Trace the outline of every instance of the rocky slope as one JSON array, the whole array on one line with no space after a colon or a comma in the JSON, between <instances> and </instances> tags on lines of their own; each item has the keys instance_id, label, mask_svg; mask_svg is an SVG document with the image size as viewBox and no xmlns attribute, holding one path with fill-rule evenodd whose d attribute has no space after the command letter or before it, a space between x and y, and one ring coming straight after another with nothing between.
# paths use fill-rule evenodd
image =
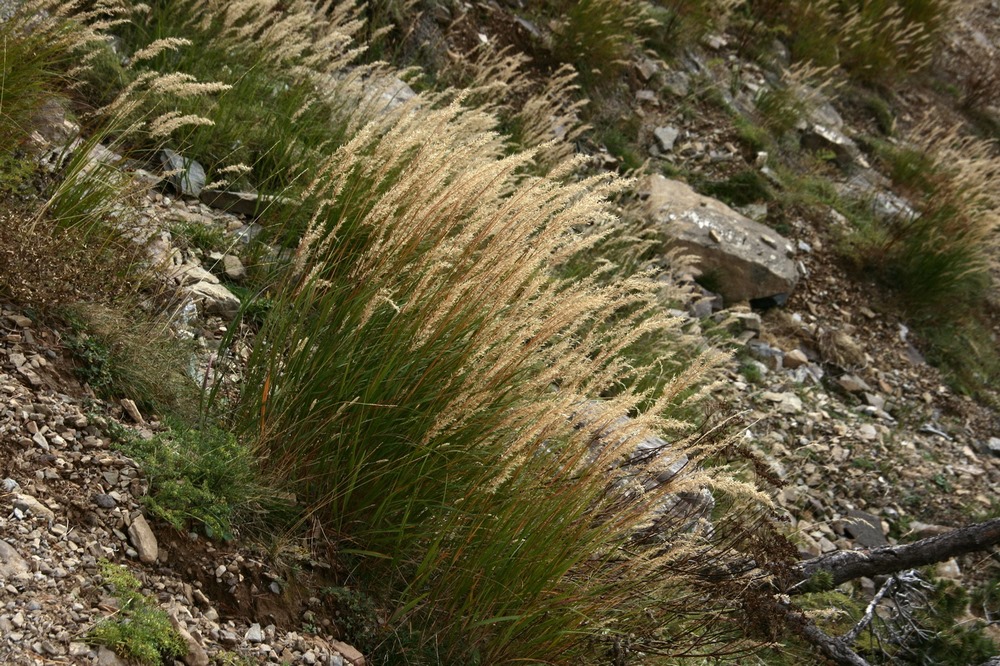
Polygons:
<instances>
[{"instance_id":1,"label":"rocky slope","mask_svg":"<svg viewBox=\"0 0 1000 666\"><path fill-rule=\"evenodd\" d=\"M105 405L78 381L60 331L46 328L21 309L4 304L0 317L0 590L0 662L16 664L119 664L115 654L84 642L95 623L120 613L120 602L100 574L99 560L127 563L159 607L167 611L186 642L185 664L231 663L364 664L364 656L342 641L335 605L308 592L333 581L330 563L315 561L316 553L262 553L246 544L211 542L144 517L141 501L149 486L138 466L111 446L112 429L123 426L148 439L161 427L155 416L140 414L133 404ZM785 284L761 293L732 291L726 302L711 294L684 313L693 320L728 328L738 350L715 400L744 416L743 438L784 485L774 493L803 556L910 540L959 526L997 509L1000 478L1000 414L954 392L924 359L901 316L870 297L871 289L841 268L832 251L838 219L796 221L782 236L750 227L748 217L766 217L766 210L724 208L745 233L759 237L761 255L775 254L792 268ZM240 301L219 279L240 280L242 241L255 233L251 213L218 210L194 193L163 195L153 175L135 235L163 270L178 333L196 339L202 350L195 364L204 368ZM689 54L687 70L639 62L635 103L653 159L719 177L739 168L756 168L767 177L767 157L740 149L727 113L682 114L671 96L686 97L694 77L712 77L711 58L733 65L737 57L720 35ZM833 107L822 104L804 132L816 134L823 150L844 151L830 177L845 187L852 182L884 183L851 137L861 132ZM985 2L955 26L949 68L996 51L996 3ZM179 246L169 229L179 223L210 229L227 239L229 251L213 254ZM996 575L996 563L980 556L939 566L938 576L966 583ZM767 81L759 66L739 62L739 92L724 103L737 108ZM780 296L780 306L753 311L743 300ZM929 93L906 91L915 110ZM490 10L491 26L516 17ZM874 595L876 582L861 579L862 595ZM655 78L667 93L641 87ZM685 211L708 208L695 201Z\"/></svg>"}]
</instances>

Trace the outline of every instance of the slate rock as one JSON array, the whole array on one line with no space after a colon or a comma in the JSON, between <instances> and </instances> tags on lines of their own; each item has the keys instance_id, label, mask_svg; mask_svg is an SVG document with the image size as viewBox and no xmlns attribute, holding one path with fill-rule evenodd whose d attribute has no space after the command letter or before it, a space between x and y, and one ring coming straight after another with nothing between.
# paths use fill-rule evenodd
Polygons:
<instances>
[{"instance_id":1,"label":"slate rock","mask_svg":"<svg viewBox=\"0 0 1000 666\"><path fill-rule=\"evenodd\" d=\"M187 294L192 300L201 304L203 311L207 314L214 314L230 319L237 315L240 307L240 300L225 287L220 284L214 284L207 282L199 282L186 288Z\"/></svg>"},{"instance_id":2,"label":"slate rock","mask_svg":"<svg viewBox=\"0 0 1000 666\"><path fill-rule=\"evenodd\" d=\"M206 175L203 167L197 161L185 157L170 149L161 149L160 158L164 171L171 173L166 178L180 194L197 198L206 184Z\"/></svg>"},{"instance_id":3,"label":"slate rock","mask_svg":"<svg viewBox=\"0 0 1000 666\"><path fill-rule=\"evenodd\" d=\"M890 545L882 530L881 519L869 513L857 510L849 510L847 519L844 526L845 533L858 544L866 548L875 548Z\"/></svg>"},{"instance_id":4,"label":"slate rock","mask_svg":"<svg viewBox=\"0 0 1000 666\"><path fill-rule=\"evenodd\" d=\"M202 190L199 195L199 200L207 206L238 215L255 216L262 203L258 194L254 193L213 190Z\"/></svg>"},{"instance_id":5,"label":"slate rock","mask_svg":"<svg viewBox=\"0 0 1000 666\"><path fill-rule=\"evenodd\" d=\"M158 546L156 538L144 516L140 515L134 519L129 527L128 532L129 540L135 548L141 562L149 564L156 561L158 554Z\"/></svg>"},{"instance_id":6,"label":"slate rock","mask_svg":"<svg viewBox=\"0 0 1000 666\"><path fill-rule=\"evenodd\" d=\"M661 225L676 247L697 257L701 274L710 274L717 278L718 292L730 303L790 294L799 280L795 264L790 257L792 244L773 230L738 213L719 201L700 195L684 183L653 175L643 181L639 189L640 196L644 197L645 214L653 222Z\"/></svg>"}]
</instances>

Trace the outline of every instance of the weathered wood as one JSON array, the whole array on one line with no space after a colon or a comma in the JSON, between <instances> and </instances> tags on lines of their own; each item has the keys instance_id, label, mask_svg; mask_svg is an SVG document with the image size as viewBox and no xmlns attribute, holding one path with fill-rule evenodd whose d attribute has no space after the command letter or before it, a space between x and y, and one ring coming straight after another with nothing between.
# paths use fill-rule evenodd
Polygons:
<instances>
[{"instance_id":1,"label":"weathered wood","mask_svg":"<svg viewBox=\"0 0 1000 666\"><path fill-rule=\"evenodd\" d=\"M1000 543L1000 518L959 528L948 533L901 545L859 550L839 551L819 556L800 563L792 568L792 578L788 583L788 594L795 594L809 591L805 584L815 575L825 572L831 575L833 586L865 576L870 577L889 574L946 560L959 555L985 550Z\"/></svg>"}]
</instances>

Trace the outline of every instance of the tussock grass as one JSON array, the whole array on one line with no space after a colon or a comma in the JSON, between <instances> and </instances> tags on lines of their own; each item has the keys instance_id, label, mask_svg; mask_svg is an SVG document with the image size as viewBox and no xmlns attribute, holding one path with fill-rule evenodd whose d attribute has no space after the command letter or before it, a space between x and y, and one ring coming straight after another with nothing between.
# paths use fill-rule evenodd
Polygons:
<instances>
[{"instance_id":1,"label":"tussock grass","mask_svg":"<svg viewBox=\"0 0 1000 666\"><path fill-rule=\"evenodd\" d=\"M911 219L884 220L881 227L884 238L872 248L874 263L884 266L889 283L900 289L912 306L926 312L947 303L966 302L982 296L996 258L996 231L1000 222L1000 197L998 187L1000 164L994 143L960 135L958 128L941 127L929 119L910 132L910 147L890 153L891 172L895 181L906 188L916 199L919 215Z\"/></svg>"},{"instance_id":2,"label":"tussock grass","mask_svg":"<svg viewBox=\"0 0 1000 666\"><path fill-rule=\"evenodd\" d=\"M625 65L625 58L637 45L639 37L638 28L647 17L641 3L618 0L582 0L574 2L563 0L551 0L549 4L554 14L560 17L560 22L555 31L552 48L555 55L561 62L570 63L577 69L588 88L597 85L604 85L614 81Z\"/></svg>"},{"instance_id":3,"label":"tussock grass","mask_svg":"<svg viewBox=\"0 0 1000 666\"><path fill-rule=\"evenodd\" d=\"M919 71L930 62L939 28L946 19L953 0L918 0L914 2L895 0L875 0L868 2L844 2L840 0L793 1L773 0L749 0L746 5L752 19L747 25L743 41L748 44L757 41L751 36L767 26L786 40L794 60L824 67L841 66L856 79L869 84L890 84L889 74Z\"/></svg>"},{"instance_id":4,"label":"tussock grass","mask_svg":"<svg viewBox=\"0 0 1000 666\"><path fill-rule=\"evenodd\" d=\"M563 183L573 163L556 168L549 178L518 175L533 158L531 152L502 157L505 146L490 117L447 98L431 98L393 119L368 126L326 160L308 191L315 212L251 352L233 426L315 511L331 533L342 536L344 550L367 557L366 569L388 585L396 604L393 622L413 624L420 645L433 645L443 663L501 663L526 657L559 663L589 653L618 634L641 632L649 638L683 624L677 603L697 578L677 569L708 544L675 526L645 547L635 540L636 533L651 523L667 493L717 486L753 497L751 488L692 466L672 482L642 490L643 471L616 467L646 433L657 431L677 438L676 448L655 463L666 466L686 450L693 461L708 453L692 440L684 443L691 428L677 414L706 388L716 356L709 349L688 359L680 373L639 393L620 388L655 369L626 363L626 352L646 334L684 334L656 308L656 283L644 276L602 284L599 273L569 281L553 278L552 268L601 239L574 231L580 225L611 222L604 199L622 185L609 176ZM636 418L612 443L599 444L607 427L628 412ZM584 425L570 418L590 403L596 414ZM614 388L615 398L592 404L592 398ZM698 628L691 645L707 640Z\"/></svg>"}]
</instances>

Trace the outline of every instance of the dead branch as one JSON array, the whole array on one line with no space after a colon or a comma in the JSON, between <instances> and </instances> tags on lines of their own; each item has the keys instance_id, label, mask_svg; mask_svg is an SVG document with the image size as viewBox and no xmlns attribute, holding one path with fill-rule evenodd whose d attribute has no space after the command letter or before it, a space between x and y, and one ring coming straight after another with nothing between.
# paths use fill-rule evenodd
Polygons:
<instances>
[{"instance_id":1,"label":"dead branch","mask_svg":"<svg viewBox=\"0 0 1000 666\"><path fill-rule=\"evenodd\" d=\"M816 557L800 563L792 568L792 576L786 589L790 595L811 591L806 584L817 574L828 573L832 578L832 586L864 576L870 577L895 573L901 570L915 568L942 561L964 554L985 550L1000 543L1000 518L956 529L948 533L901 545L859 550L839 551Z\"/></svg>"}]
</instances>

